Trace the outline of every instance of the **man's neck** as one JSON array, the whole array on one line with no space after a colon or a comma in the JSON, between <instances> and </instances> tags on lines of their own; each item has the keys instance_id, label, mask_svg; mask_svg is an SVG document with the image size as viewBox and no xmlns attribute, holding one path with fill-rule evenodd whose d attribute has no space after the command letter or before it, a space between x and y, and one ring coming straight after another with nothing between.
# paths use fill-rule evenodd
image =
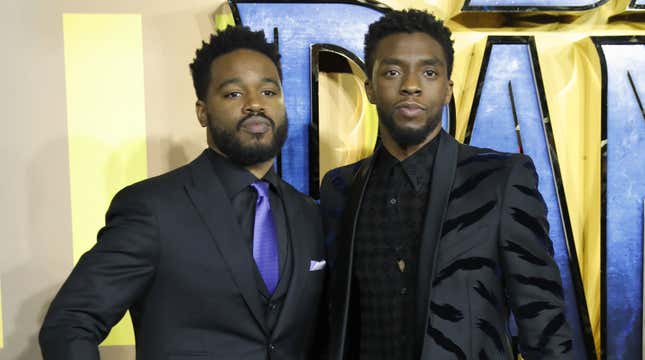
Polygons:
<instances>
[{"instance_id":1,"label":"man's neck","mask_svg":"<svg viewBox=\"0 0 645 360\"><path fill-rule=\"evenodd\" d=\"M274 162L274 158L271 159L265 162L260 163L247 166L245 166L246 169L259 179L263 178L269 171L273 166Z\"/></svg>"},{"instance_id":2,"label":"man's neck","mask_svg":"<svg viewBox=\"0 0 645 360\"><path fill-rule=\"evenodd\" d=\"M267 160L267 161L250 165L242 166L247 170L253 174L256 178L260 179L264 177L269 171L273 166L275 157ZM211 149L223 157L231 159L227 155L223 153L220 149L215 146L210 145Z\"/></svg>"},{"instance_id":3,"label":"man's neck","mask_svg":"<svg viewBox=\"0 0 645 360\"><path fill-rule=\"evenodd\" d=\"M416 152L434 139L440 134L441 128L439 125L433 131L429 133L427 137L421 143L414 145L406 146L402 147L393 139L387 131L382 131L381 136L382 144L391 155L398 160L402 161L413 155Z\"/></svg>"}]
</instances>

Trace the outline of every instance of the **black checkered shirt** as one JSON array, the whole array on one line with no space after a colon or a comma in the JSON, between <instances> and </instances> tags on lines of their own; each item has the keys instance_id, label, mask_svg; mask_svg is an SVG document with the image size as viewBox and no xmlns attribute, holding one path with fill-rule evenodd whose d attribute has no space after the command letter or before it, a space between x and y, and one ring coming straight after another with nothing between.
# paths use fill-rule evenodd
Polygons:
<instances>
[{"instance_id":1,"label":"black checkered shirt","mask_svg":"<svg viewBox=\"0 0 645 360\"><path fill-rule=\"evenodd\" d=\"M360 336L359 351L361 360L394 360L419 359L420 347L413 333L415 317L418 255L424 219L428 200L432 167L438 144L438 137L400 163L383 147L377 155L375 166L368 183L357 226L353 275L359 290L360 304Z\"/></svg>"}]
</instances>

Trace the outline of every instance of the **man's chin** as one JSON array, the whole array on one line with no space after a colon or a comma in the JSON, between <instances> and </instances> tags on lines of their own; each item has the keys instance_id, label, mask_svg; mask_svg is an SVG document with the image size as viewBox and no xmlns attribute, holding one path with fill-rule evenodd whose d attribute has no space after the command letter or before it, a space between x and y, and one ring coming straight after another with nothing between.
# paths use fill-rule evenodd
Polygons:
<instances>
[{"instance_id":1,"label":"man's chin","mask_svg":"<svg viewBox=\"0 0 645 360\"><path fill-rule=\"evenodd\" d=\"M397 127L393 129L389 129L390 135L394 141L402 147L414 146L423 143L430 135L433 132L434 128L428 127L409 127L411 126L401 127L397 126Z\"/></svg>"},{"instance_id":2,"label":"man's chin","mask_svg":"<svg viewBox=\"0 0 645 360\"><path fill-rule=\"evenodd\" d=\"M209 127L213 144L218 147L221 151L233 161L245 166L262 163L273 159L279 152L287 137L286 122L285 125L270 131L259 133L252 133L248 131L242 131L230 132L213 127Z\"/></svg>"},{"instance_id":3,"label":"man's chin","mask_svg":"<svg viewBox=\"0 0 645 360\"><path fill-rule=\"evenodd\" d=\"M239 144L245 149L252 150L250 149L265 148L269 148L273 145L274 141L273 136L262 136L260 137L255 137L243 139L237 139Z\"/></svg>"},{"instance_id":4,"label":"man's chin","mask_svg":"<svg viewBox=\"0 0 645 360\"><path fill-rule=\"evenodd\" d=\"M272 140L272 139L275 135L273 130L269 129L268 131L262 132L254 132L241 129L238 133L238 137L237 135L238 140L245 141L245 139L267 139Z\"/></svg>"}]
</instances>

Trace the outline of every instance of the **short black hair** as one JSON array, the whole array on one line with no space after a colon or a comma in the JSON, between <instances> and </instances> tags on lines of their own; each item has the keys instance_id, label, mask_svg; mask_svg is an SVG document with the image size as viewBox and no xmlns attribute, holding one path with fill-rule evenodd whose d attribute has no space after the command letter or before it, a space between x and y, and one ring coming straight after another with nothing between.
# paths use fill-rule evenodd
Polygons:
<instances>
[{"instance_id":1,"label":"short black hair","mask_svg":"<svg viewBox=\"0 0 645 360\"><path fill-rule=\"evenodd\" d=\"M211 64L218 57L239 49L247 49L259 52L267 56L275 65L282 80L282 76L280 62L280 56L277 47L274 43L267 42L264 31L253 31L248 27L229 25L227 28L211 35L208 43L202 41L202 47L196 50L196 55L190 66L191 73L196 94L199 100L205 101L211 76Z\"/></svg>"},{"instance_id":2,"label":"short black hair","mask_svg":"<svg viewBox=\"0 0 645 360\"><path fill-rule=\"evenodd\" d=\"M450 77L452 71L454 55L453 42L451 38L452 33L442 22L429 12L413 9L397 11L391 11L387 13L378 20L370 25L364 41L364 55L366 64L367 76L371 79L374 62L374 53L380 41L387 36L400 33L412 33L419 32L426 33L438 42L442 47L447 61L448 77Z\"/></svg>"}]
</instances>

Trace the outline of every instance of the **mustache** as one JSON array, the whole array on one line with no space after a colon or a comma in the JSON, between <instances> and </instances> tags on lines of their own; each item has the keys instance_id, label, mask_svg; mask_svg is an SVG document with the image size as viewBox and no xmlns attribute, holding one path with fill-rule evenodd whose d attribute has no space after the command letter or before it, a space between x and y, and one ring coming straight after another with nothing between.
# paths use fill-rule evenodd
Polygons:
<instances>
[{"instance_id":1,"label":"mustache","mask_svg":"<svg viewBox=\"0 0 645 360\"><path fill-rule=\"evenodd\" d=\"M264 119L268 121L273 129L275 129L275 123L273 119L266 115L262 112L252 112L250 113L239 120L236 127L238 131L242 127L244 122L250 118L253 117L259 117Z\"/></svg>"}]
</instances>

